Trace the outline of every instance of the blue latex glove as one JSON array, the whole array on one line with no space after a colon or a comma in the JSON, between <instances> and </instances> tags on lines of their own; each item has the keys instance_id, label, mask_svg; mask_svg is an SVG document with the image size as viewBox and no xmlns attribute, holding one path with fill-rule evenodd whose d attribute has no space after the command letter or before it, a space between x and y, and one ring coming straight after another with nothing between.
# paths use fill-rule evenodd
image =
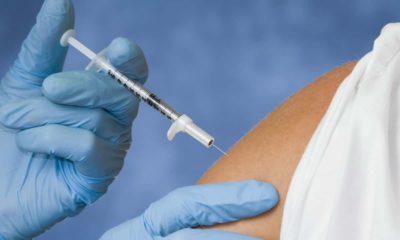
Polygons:
<instances>
[{"instance_id":1,"label":"blue latex glove","mask_svg":"<svg viewBox=\"0 0 400 240\"><path fill-rule=\"evenodd\" d=\"M1 81L0 90L0 123L4 126L0 127L0 239L21 239L32 238L66 217L76 215L88 204L92 203L105 193L108 186L120 170L131 141L131 124L137 113L139 100L112 79L101 73L79 71L71 72L61 72L67 49L60 46L59 39L65 31L73 27L73 8L70 0L47 0L38 16L36 24L23 44L19 55L14 65ZM147 77L147 66L141 49L125 39L119 38L110 43L108 56L112 64L131 78L144 82Z\"/></svg>"},{"instance_id":2,"label":"blue latex glove","mask_svg":"<svg viewBox=\"0 0 400 240\"><path fill-rule=\"evenodd\" d=\"M176 190L157 202L153 203L142 215L132 220L130 220L106 232L101 238L101 240L176 240L180 239L201 240L255 240L256 238L245 236L240 234L208 229L193 229L190 227L202 226L206 226L235 221L245 218L255 216L271 209L278 203L278 196L277 192L273 186L267 183L252 181L244 181L242 182L232 182L185 187Z\"/></svg>"}]
</instances>

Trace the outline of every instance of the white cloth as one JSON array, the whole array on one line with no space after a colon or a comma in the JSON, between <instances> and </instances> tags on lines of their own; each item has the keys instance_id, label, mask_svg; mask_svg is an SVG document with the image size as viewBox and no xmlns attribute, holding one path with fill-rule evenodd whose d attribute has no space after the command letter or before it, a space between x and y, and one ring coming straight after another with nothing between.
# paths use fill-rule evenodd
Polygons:
<instances>
[{"instance_id":1,"label":"white cloth","mask_svg":"<svg viewBox=\"0 0 400 240\"><path fill-rule=\"evenodd\" d=\"M281 240L370 240L375 239L400 240L400 24L388 24L374 44L374 50L361 59L351 74L346 78L337 91L330 106L309 143L294 174L286 201L281 232Z\"/></svg>"}]
</instances>

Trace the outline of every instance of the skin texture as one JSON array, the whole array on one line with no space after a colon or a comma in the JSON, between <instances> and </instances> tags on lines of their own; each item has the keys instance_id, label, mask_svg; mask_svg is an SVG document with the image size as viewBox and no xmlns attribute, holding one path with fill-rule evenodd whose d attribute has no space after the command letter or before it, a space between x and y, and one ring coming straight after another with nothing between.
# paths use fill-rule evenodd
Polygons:
<instances>
[{"instance_id":1,"label":"skin texture","mask_svg":"<svg viewBox=\"0 0 400 240\"><path fill-rule=\"evenodd\" d=\"M200 184L253 179L272 183L280 193L280 203L271 211L250 219L246 219L238 222L213 226L213 228L246 234L252 236L270 240L279 240L283 209L291 179L298 163L311 137L327 109L337 89L341 83L352 71L357 62L350 62L327 73L298 92L288 99L265 118L252 130L229 150L229 157L223 157L212 166L199 181Z\"/></svg>"}]
</instances>

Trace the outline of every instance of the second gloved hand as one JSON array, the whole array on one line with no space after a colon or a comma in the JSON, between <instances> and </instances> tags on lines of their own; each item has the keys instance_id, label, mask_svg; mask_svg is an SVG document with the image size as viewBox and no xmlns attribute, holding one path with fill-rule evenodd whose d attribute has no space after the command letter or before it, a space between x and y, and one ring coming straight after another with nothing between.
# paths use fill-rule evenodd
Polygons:
<instances>
[{"instance_id":1,"label":"second gloved hand","mask_svg":"<svg viewBox=\"0 0 400 240\"><path fill-rule=\"evenodd\" d=\"M66 49L61 47L59 43L60 38L65 31L73 27L73 8L70 0L47 0L38 16L36 24L25 41L14 65L1 81L0 90L0 126L0 239L29 239L39 234L66 217L76 215L88 204L92 203L105 193L108 186L119 172L131 141L131 126L138 110L139 100L116 82L104 74L84 71L62 72ZM143 83L147 77L147 66L142 52L139 47L125 39L120 38L113 41L109 47L108 57L113 65L126 75Z\"/></svg>"},{"instance_id":2,"label":"second gloved hand","mask_svg":"<svg viewBox=\"0 0 400 240\"><path fill-rule=\"evenodd\" d=\"M271 184L255 181L243 181L241 182L231 182L193 186L181 188L174 191L162 199L154 203L139 217L128 221L110 230L103 235L101 240L209 240L255 240L258 239L240 234L210 229L193 229L192 227L213 225L223 223L231 222L250 217L255 216L271 209L277 204L279 198L276 190Z\"/></svg>"}]
</instances>

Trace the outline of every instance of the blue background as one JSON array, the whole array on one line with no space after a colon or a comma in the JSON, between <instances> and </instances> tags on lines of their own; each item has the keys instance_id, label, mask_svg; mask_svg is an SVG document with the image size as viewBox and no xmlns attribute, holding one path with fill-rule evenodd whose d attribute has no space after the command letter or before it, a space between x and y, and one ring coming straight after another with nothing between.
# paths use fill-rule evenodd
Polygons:
<instances>
[{"instance_id":1,"label":"blue background","mask_svg":"<svg viewBox=\"0 0 400 240\"><path fill-rule=\"evenodd\" d=\"M122 36L127 37L138 43L144 49L150 68L150 76L147 86L181 112L188 114L202 127L215 136L217 145L225 149L231 146L278 104L320 75L338 65L359 58L371 49L373 41L385 24L400 20L400 0L340 0L334 1L308 0L192 0L113 0L75 1L76 17L76 27L79 38L94 50L100 51L115 37ZM141 213L148 205L168 192L180 186L193 184L220 155L217 151L205 148L187 136L181 134L171 143L165 138L169 122L147 106L142 105L141 112L134 125L134 143L127 157L125 167L106 195L75 218L65 220L37 239L96 239L106 230ZM12 63L19 49L20 44L33 24L42 1L34 0L2 0L0 11L0 71L3 75ZM86 58L70 50L66 64L66 70L81 69L87 64Z\"/></svg>"}]
</instances>

